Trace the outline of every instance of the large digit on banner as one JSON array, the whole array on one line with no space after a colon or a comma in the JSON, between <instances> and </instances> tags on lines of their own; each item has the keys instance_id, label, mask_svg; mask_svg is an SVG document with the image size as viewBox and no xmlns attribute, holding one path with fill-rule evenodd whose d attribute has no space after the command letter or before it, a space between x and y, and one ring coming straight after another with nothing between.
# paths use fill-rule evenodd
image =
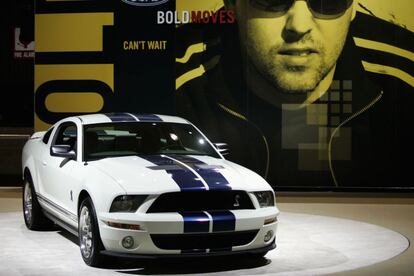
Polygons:
<instances>
[{"instance_id":1,"label":"large digit on banner","mask_svg":"<svg viewBox=\"0 0 414 276\"><path fill-rule=\"evenodd\" d=\"M92 80L54 80L42 84L37 90L35 100L35 108L37 111L37 115L43 122L51 124L67 116L72 116L84 113L90 113L99 112L103 109L108 109L107 105L111 100L113 92L109 86L102 81Z\"/></svg>"},{"instance_id":2,"label":"large digit on banner","mask_svg":"<svg viewBox=\"0 0 414 276\"><path fill-rule=\"evenodd\" d=\"M62 64L61 65L59 59L49 62L55 64L35 64L35 127L36 131L47 129L52 124L65 117L81 113L89 113L98 112L106 108L111 101L114 90L114 64ZM60 13L58 14L37 14L35 24L36 52L45 55L58 52L63 53L68 52L73 56L73 52L103 52L103 25L113 25L113 13ZM82 63L82 60L76 59L75 63Z\"/></svg>"},{"instance_id":3,"label":"large digit on banner","mask_svg":"<svg viewBox=\"0 0 414 276\"><path fill-rule=\"evenodd\" d=\"M35 108L36 112L35 129L38 130L46 129L49 125L64 117L73 115L77 113L87 113L98 112L105 108L108 104L113 95L114 87L114 64L65 64L60 65L35 65Z\"/></svg>"}]
</instances>

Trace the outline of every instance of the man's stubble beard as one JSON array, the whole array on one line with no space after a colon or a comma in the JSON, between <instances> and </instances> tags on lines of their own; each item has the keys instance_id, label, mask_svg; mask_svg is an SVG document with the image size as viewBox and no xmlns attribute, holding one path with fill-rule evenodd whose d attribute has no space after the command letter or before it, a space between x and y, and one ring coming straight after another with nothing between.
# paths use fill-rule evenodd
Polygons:
<instances>
[{"instance_id":1,"label":"man's stubble beard","mask_svg":"<svg viewBox=\"0 0 414 276\"><path fill-rule=\"evenodd\" d=\"M279 91L283 93L290 94L295 94L306 93L314 91L319 85L321 81L325 78L335 65L334 63L328 67L327 65L322 65L316 68L310 72L306 72L307 68L303 66L296 66L278 65L270 64L264 68L266 69L259 69L266 79Z\"/></svg>"},{"instance_id":2,"label":"man's stubble beard","mask_svg":"<svg viewBox=\"0 0 414 276\"><path fill-rule=\"evenodd\" d=\"M255 57L250 54L259 52L247 48L248 55L250 60L250 64L255 67L256 71L278 91L285 94L302 94L314 91L319 85L335 67L338 58L343 48L344 42L338 45L331 57L326 56L326 51L321 45L321 43L316 43L311 39L306 39L311 41L312 45L318 50L318 56L316 61L310 66L291 66L284 64L280 60L276 60L279 47L275 46L267 53L260 53Z\"/></svg>"}]
</instances>

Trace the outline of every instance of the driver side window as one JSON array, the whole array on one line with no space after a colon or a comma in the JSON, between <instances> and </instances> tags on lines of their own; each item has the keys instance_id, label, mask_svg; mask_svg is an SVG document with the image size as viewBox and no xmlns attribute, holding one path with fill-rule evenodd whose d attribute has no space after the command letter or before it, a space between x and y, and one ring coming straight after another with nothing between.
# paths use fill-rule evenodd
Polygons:
<instances>
[{"instance_id":1,"label":"driver side window","mask_svg":"<svg viewBox=\"0 0 414 276\"><path fill-rule=\"evenodd\" d=\"M77 154L77 128L75 124L73 123L63 123L59 128L56 133L53 141L52 146L55 145L66 145L70 146L70 149L76 152Z\"/></svg>"}]
</instances>

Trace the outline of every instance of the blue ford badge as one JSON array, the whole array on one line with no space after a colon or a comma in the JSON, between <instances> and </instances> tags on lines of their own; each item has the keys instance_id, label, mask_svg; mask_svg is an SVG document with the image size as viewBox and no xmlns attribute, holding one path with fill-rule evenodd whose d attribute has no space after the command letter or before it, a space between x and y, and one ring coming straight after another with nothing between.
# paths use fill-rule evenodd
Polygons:
<instances>
[{"instance_id":1,"label":"blue ford badge","mask_svg":"<svg viewBox=\"0 0 414 276\"><path fill-rule=\"evenodd\" d=\"M125 3L136 6L153 6L162 4L167 2L170 0L121 0Z\"/></svg>"}]
</instances>

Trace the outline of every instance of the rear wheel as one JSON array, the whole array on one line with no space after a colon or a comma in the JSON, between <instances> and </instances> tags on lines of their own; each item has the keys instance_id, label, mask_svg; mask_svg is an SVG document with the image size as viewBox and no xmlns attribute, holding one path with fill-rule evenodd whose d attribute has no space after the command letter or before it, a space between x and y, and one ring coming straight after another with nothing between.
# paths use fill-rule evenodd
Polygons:
<instances>
[{"instance_id":1,"label":"rear wheel","mask_svg":"<svg viewBox=\"0 0 414 276\"><path fill-rule=\"evenodd\" d=\"M36 193L35 193L33 185L30 179L26 178L23 185L23 212L25 223L27 228L31 230L48 230L53 228L54 224L52 221L45 217L41 209L41 207L37 199Z\"/></svg>"},{"instance_id":2,"label":"rear wheel","mask_svg":"<svg viewBox=\"0 0 414 276\"><path fill-rule=\"evenodd\" d=\"M83 200L80 206L79 211L79 222L78 226L79 236L79 242L81 254L84 261L87 265L95 267L102 265L103 261L103 257L100 253L103 247L100 237L99 229L95 209L93 205L92 200L88 197Z\"/></svg>"}]
</instances>

